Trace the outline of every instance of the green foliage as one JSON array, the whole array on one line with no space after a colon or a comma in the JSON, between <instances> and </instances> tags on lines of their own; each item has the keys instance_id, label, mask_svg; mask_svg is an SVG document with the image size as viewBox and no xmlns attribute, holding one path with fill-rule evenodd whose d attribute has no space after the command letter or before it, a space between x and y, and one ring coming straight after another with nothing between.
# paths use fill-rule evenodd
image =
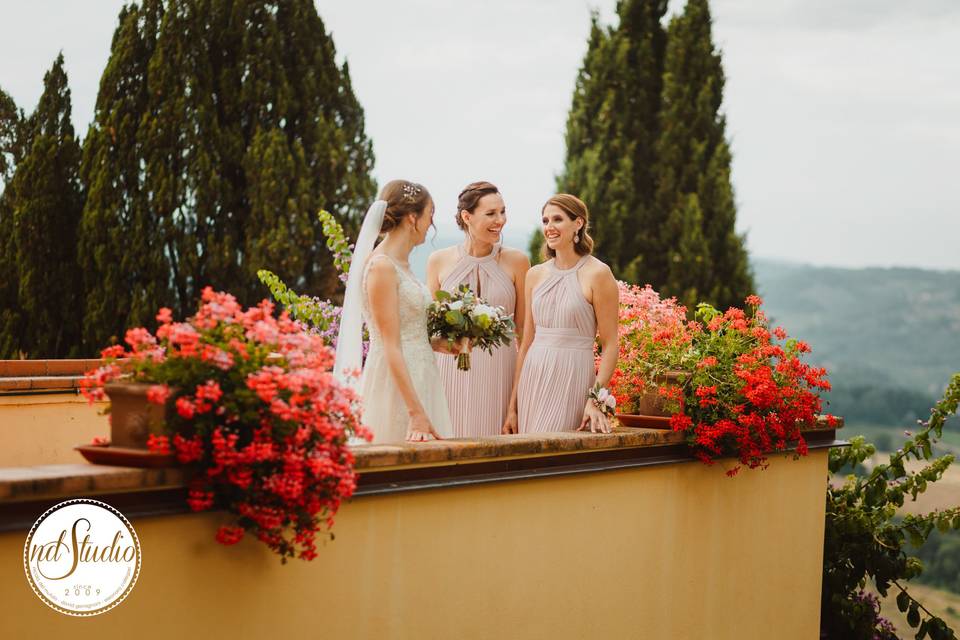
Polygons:
<instances>
[{"instance_id":1,"label":"green foliage","mask_svg":"<svg viewBox=\"0 0 960 640\"><path fill-rule=\"evenodd\" d=\"M287 286L278 275L268 270L260 270L256 273L260 281L268 287L272 296L294 319L304 322L323 337L326 344L335 347L339 326L340 308L329 300L325 300L312 296L298 294ZM352 247L348 242L343 228L329 212L322 210L317 215L322 224L322 231L326 239L326 245L333 257L334 265L341 274L341 280L346 278L352 258Z\"/></svg>"},{"instance_id":2,"label":"green foliage","mask_svg":"<svg viewBox=\"0 0 960 640\"><path fill-rule=\"evenodd\" d=\"M567 125L567 156L557 189L577 194L591 206L596 256L608 263L619 278L633 283L649 283L664 294L677 296L691 308L702 299L722 308L740 304L754 289L743 238L735 232L736 210L730 176L731 155L725 137L725 117L720 113L724 80L720 55L713 45L708 0L689 0L682 14L673 18L666 33L661 24L668 3L660 0L624 0L618 4L619 25L615 28L602 28L594 15L586 54L577 81Z\"/></svg>"},{"instance_id":3,"label":"green foliage","mask_svg":"<svg viewBox=\"0 0 960 640\"><path fill-rule=\"evenodd\" d=\"M3 217L12 222L12 233L5 241L4 254L15 259L15 269L5 268L18 284L17 307L12 310L18 319L6 314L3 331L4 356L22 352L33 358L52 358L76 355L79 350L80 325L76 310L82 297L76 259L76 232L83 204L79 174L80 148L71 123L71 99L61 53L44 79L44 90L36 109L23 125L22 156L4 193Z\"/></svg>"},{"instance_id":4,"label":"green foliage","mask_svg":"<svg viewBox=\"0 0 960 640\"><path fill-rule=\"evenodd\" d=\"M938 529L932 532L923 545L916 550L916 554L923 564L924 572L917 578L917 582L948 590L960 594L960 532L952 529L942 531Z\"/></svg>"},{"instance_id":5,"label":"green foliage","mask_svg":"<svg viewBox=\"0 0 960 640\"><path fill-rule=\"evenodd\" d=\"M704 293L710 288L713 275L706 238L703 233L702 214L697 194L689 194L683 197L683 202L671 211L663 229L664 235L672 239L672 243L665 246L667 262L665 279L661 289L669 295L677 297L678 301L689 309L695 308Z\"/></svg>"},{"instance_id":6,"label":"green foliage","mask_svg":"<svg viewBox=\"0 0 960 640\"><path fill-rule=\"evenodd\" d=\"M94 118L84 139L81 178L87 191L78 242L78 259L84 276L85 302L80 311L83 316L83 340L88 353L122 337L127 327L151 324L158 307L170 306L172 278L168 272L167 257L174 249L167 239L174 222L167 216L154 215L150 208L145 180L146 163L141 131L155 114L149 114L148 64L154 53L164 10L160 0L144 0L140 5L130 4L121 9L117 28L113 36L110 56L101 77Z\"/></svg>"},{"instance_id":7,"label":"green foliage","mask_svg":"<svg viewBox=\"0 0 960 640\"><path fill-rule=\"evenodd\" d=\"M660 253L667 262L658 264L655 256L651 257L651 273L665 295L675 295L688 306L702 299L722 308L740 304L754 289L743 238L735 232L736 211L730 177L731 156L725 137L725 118L720 111L723 99L724 76L720 54L713 45L711 17L707 0L688 0L683 13L672 19L668 30L664 66L662 108L659 114L659 136L656 142L656 178L655 209L666 217L665 225L658 225Z\"/></svg>"},{"instance_id":8,"label":"green foliage","mask_svg":"<svg viewBox=\"0 0 960 640\"><path fill-rule=\"evenodd\" d=\"M25 142L24 127L25 116L10 96L0 89L0 182L0 186L3 190L0 194L0 358L18 357L20 342L19 338L20 320L18 295L19 287L19 273L16 262L16 247L14 243L13 205L9 186L16 166L23 158L22 148Z\"/></svg>"},{"instance_id":9,"label":"green foliage","mask_svg":"<svg viewBox=\"0 0 960 640\"><path fill-rule=\"evenodd\" d=\"M528 244L528 252L530 259L531 265L540 264L543 260L542 253L542 249L544 241L544 237L541 229L537 228L531 233Z\"/></svg>"},{"instance_id":10,"label":"green foliage","mask_svg":"<svg viewBox=\"0 0 960 640\"><path fill-rule=\"evenodd\" d=\"M329 301L297 293L291 289L275 274L268 270L260 270L257 274L260 281L267 286L274 299L295 319L305 323L322 334L327 338L329 333L328 345L336 335L334 330L338 327L339 309Z\"/></svg>"},{"instance_id":11,"label":"green foliage","mask_svg":"<svg viewBox=\"0 0 960 640\"><path fill-rule=\"evenodd\" d=\"M95 119L85 144L83 175L89 190L83 223L81 253L88 289L84 334L88 344L101 345L128 326L147 323L158 306L171 307L178 316L188 314L203 285L231 289L243 304L253 303L262 290L253 275L269 266L280 279L311 294L330 295L340 287L329 256L318 242L323 223L309 213L324 208L353 231L374 191L372 146L364 134L364 114L353 93L347 66L336 64L334 45L312 2L299 0L277 4L254 0L145 0L123 9L99 92Z\"/></svg>"},{"instance_id":12,"label":"green foliage","mask_svg":"<svg viewBox=\"0 0 960 640\"><path fill-rule=\"evenodd\" d=\"M661 98L663 60L666 36L660 22L667 9L667 0L623 0L616 5L619 21L617 28L604 28L593 15L587 52L578 75L567 125L565 166L557 181L558 191L576 194L589 205L592 217L591 234L596 241L595 254L610 265L616 275L622 279L660 284L659 280L651 279L649 260L660 251L654 231L662 220L655 206L655 147Z\"/></svg>"},{"instance_id":13,"label":"green foliage","mask_svg":"<svg viewBox=\"0 0 960 640\"><path fill-rule=\"evenodd\" d=\"M333 215L324 209L317 214L322 226L322 232L325 238L325 243L333 258L334 266L341 275L341 280L345 280L348 274L352 258L352 251L353 247L349 242L343 228Z\"/></svg>"},{"instance_id":14,"label":"green foliage","mask_svg":"<svg viewBox=\"0 0 960 640\"><path fill-rule=\"evenodd\" d=\"M887 463L874 466L867 474L850 474L842 486L828 486L827 492L821 625L826 637L848 639L873 638L876 630L872 614L866 614L859 594L871 580L880 594L885 596L892 587L898 589L897 603L901 611L906 611L909 624L918 629L916 637L949 638L955 637L943 620L933 615L911 596L904 583L921 575L923 568L919 558L908 555L905 546L908 541L915 547L922 546L935 530L960 529L960 506L896 520L894 515L908 497L913 500L941 477L953 460L951 454L934 458L932 445L939 440L946 420L956 412L960 401L960 374L955 374L942 398L933 409L929 419L891 455ZM876 450L861 437L853 437L849 449L831 449L829 464L831 474L860 469ZM910 459L927 462L920 471L908 472L904 463Z\"/></svg>"},{"instance_id":15,"label":"green foliage","mask_svg":"<svg viewBox=\"0 0 960 640\"><path fill-rule=\"evenodd\" d=\"M24 115L10 96L0 88L0 183L5 187L12 177L15 166L23 156L20 146L21 132L24 122Z\"/></svg>"}]
</instances>

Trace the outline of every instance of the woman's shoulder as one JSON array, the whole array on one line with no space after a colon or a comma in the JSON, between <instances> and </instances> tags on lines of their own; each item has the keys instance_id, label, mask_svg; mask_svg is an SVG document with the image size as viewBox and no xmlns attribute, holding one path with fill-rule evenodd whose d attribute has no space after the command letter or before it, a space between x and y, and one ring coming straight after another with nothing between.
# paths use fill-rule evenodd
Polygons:
<instances>
[{"instance_id":1,"label":"woman's shoulder","mask_svg":"<svg viewBox=\"0 0 960 640\"><path fill-rule=\"evenodd\" d=\"M530 260L526 252L521 250L506 246L502 246L500 250L502 260L520 264L530 264Z\"/></svg>"},{"instance_id":2,"label":"woman's shoulder","mask_svg":"<svg viewBox=\"0 0 960 640\"><path fill-rule=\"evenodd\" d=\"M544 262L531 266L527 274L526 280L528 283L536 280L548 274L549 270L548 263Z\"/></svg>"},{"instance_id":3,"label":"woman's shoulder","mask_svg":"<svg viewBox=\"0 0 960 640\"><path fill-rule=\"evenodd\" d=\"M430 253L428 259L428 264L441 264L457 257L457 245L453 245L435 250Z\"/></svg>"},{"instance_id":4,"label":"woman's shoulder","mask_svg":"<svg viewBox=\"0 0 960 640\"><path fill-rule=\"evenodd\" d=\"M604 262L592 255L590 255L585 261L583 267L582 267L584 274L591 278L605 279L607 278L614 279L613 273L610 267Z\"/></svg>"},{"instance_id":5,"label":"woman's shoulder","mask_svg":"<svg viewBox=\"0 0 960 640\"><path fill-rule=\"evenodd\" d=\"M368 258L364 269L364 273L367 278L374 278L379 280L396 277L396 266L394 260L389 256L383 253L375 253Z\"/></svg>"}]
</instances>

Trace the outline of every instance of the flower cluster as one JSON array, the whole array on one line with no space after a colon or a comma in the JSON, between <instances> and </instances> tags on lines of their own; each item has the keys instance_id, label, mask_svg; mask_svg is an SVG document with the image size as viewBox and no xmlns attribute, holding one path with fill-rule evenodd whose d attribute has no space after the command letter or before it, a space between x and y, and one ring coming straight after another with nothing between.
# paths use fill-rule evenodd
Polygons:
<instances>
[{"instance_id":1,"label":"flower cluster","mask_svg":"<svg viewBox=\"0 0 960 640\"><path fill-rule=\"evenodd\" d=\"M588 393L587 396L602 413L608 418L614 418L617 404L615 396L606 388L602 387L598 381Z\"/></svg>"},{"instance_id":2,"label":"flower cluster","mask_svg":"<svg viewBox=\"0 0 960 640\"><path fill-rule=\"evenodd\" d=\"M131 329L126 335L127 348L118 345L104 350L105 365L87 374L81 389L91 402L103 398L103 384L123 376L135 382L151 383L147 399L166 408L165 434L151 436L147 446L155 452L174 453L181 463L193 465L198 469L189 490L188 505L197 512L217 506L228 510L236 521L219 529L216 539L230 545L250 533L285 559L316 557L316 534L330 527L341 502L352 495L355 485L352 454L346 444L351 436L370 438L360 421L358 400L353 391L338 384L330 373L334 354L319 334L308 331L286 313L274 318L274 305L268 301L244 310L231 295L206 288L199 311L185 322L174 322L170 310L162 309L157 317L159 325L155 335L144 329Z\"/></svg>"},{"instance_id":3,"label":"flower cluster","mask_svg":"<svg viewBox=\"0 0 960 640\"><path fill-rule=\"evenodd\" d=\"M492 353L496 347L509 345L515 338L515 323L502 307L489 306L471 290L468 285L461 285L457 291L453 293L438 289L428 311L428 330L431 336L439 336L453 343L463 344L472 341L473 345ZM470 351L462 351L458 356L458 370L470 370Z\"/></svg>"},{"instance_id":4,"label":"flower cluster","mask_svg":"<svg viewBox=\"0 0 960 640\"><path fill-rule=\"evenodd\" d=\"M801 432L801 427L814 423L823 404L817 392L830 389L825 369L810 366L800 359L811 347L802 341L789 339L781 327L770 329L758 296L748 296L747 311L733 307L723 313L706 304L699 304L697 314L703 325L692 333L691 345L697 355L697 361L684 385L669 392L676 409L670 420L673 430L685 432L697 458L709 464L718 456L734 455L749 468L766 467L766 454L796 446L796 455L806 455L807 447ZM728 472L732 476L739 470L739 466Z\"/></svg>"},{"instance_id":5,"label":"flower cluster","mask_svg":"<svg viewBox=\"0 0 960 640\"><path fill-rule=\"evenodd\" d=\"M618 329L620 349L617 368L608 384L622 413L638 413L639 398L647 391L657 389L659 381L667 372L690 369L696 361L696 353L692 345L693 337L700 328L698 324L687 320L685 307L677 303L676 298L663 299L649 284L644 287L618 282L620 306Z\"/></svg>"}]
</instances>

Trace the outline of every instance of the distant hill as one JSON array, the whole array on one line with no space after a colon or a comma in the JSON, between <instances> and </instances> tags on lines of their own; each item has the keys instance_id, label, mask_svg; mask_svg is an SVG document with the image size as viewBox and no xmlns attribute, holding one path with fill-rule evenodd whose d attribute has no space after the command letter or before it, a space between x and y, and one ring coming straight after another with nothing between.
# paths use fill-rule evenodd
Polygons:
<instances>
[{"instance_id":1,"label":"distant hill","mask_svg":"<svg viewBox=\"0 0 960 640\"><path fill-rule=\"evenodd\" d=\"M754 264L758 290L774 323L783 325L791 335L808 341L814 349L809 360L827 367L836 391L830 394L831 410L855 422L906 425L915 417L926 417L930 404L941 395L950 376L960 370L960 272L936 271L908 268L875 268L853 269L819 267L757 259Z\"/></svg>"},{"instance_id":2,"label":"distant hill","mask_svg":"<svg viewBox=\"0 0 960 640\"><path fill-rule=\"evenodd\" d=\"M935 394L941 393L950 375L960 369L960 272L899 268L875 268L857 269L827 268L759 260L754 263L758 289L774 322L782 323L789 332L810 342L814 349L814 358L836 372Z\"/></svg>"}]
</instances>

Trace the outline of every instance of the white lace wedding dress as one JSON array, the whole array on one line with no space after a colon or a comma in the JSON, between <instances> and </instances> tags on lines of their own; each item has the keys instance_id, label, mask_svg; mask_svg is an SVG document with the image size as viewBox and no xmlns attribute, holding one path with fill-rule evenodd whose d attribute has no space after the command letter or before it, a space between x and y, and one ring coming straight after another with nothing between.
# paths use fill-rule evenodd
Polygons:
<instances>
[{"instance_id":1,"label":"white lace wedding dress","mask_svg":"<svg viewBox=\"0 0 960 640\"><path fill-rule=\"evenodd\" d=\"M397 272L401 348L410 377L417 395L437 433L444 438L451 437L453 431L443 387L427 330L427 309L432 299L428 288L407 269L385 254L374 254L366 264L363 275L363 316L370 334L370 348L362 371L361 392L363 407L363 423L373 431L374 443L401 442L406 438L409 419L407 407L391 375L383 349L382 337L370 319L370 302L366 293L366 278L369 267L375 260L389 260Z\"/></svg>"}]
</instances>

